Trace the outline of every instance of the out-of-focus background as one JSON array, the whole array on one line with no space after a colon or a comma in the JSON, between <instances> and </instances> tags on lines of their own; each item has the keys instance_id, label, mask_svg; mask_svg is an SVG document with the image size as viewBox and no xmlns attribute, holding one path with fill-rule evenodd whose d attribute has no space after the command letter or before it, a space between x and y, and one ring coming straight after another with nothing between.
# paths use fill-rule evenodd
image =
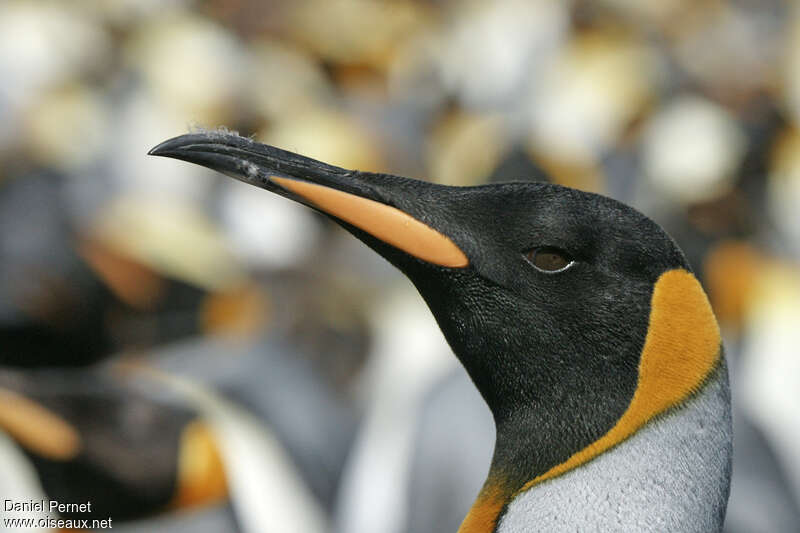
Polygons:
<instances>
[{"instance_id":1,"label":"out-of-focus background","mask_svg":"<svg viewBox=\"0 0 800 533\"><path fill-rule=\"evenodd\" d=\"M305 208L192 165L145 156L149 147L192 128L226 128L336 165L463 185L515 179L546 180L608 195L635 206L663 225L678 240L709 293L724 333L735 397L735 471L726 532L800 532L800 14L790 0L571 0L298 0L119 0L3 1L0 5L0 429L0 500L93 502L92 512L1 511L2 518L112 518L115 531L418 533L455 531L484 479L494 439L491 418L408 281L341 229ZM38 522L13 529L38 531Z\"/></svg>"}]
</instances>

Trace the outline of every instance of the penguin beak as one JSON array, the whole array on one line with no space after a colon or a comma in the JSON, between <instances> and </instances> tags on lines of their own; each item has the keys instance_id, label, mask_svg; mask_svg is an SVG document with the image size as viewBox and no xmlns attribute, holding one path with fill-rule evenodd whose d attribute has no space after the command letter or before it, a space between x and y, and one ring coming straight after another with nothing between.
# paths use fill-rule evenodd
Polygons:
<instances>
[{"instance_id":1,"label":"penguin beak","mask_svg":"<svg viewBox=\"0 0 800 533\"><path fill-rule=\"evenodd\" d=\"M449 268L465 268L470 261L462 250L450 237L433 227L439 217L431 203L431 190L435 185L396 176L356 172L329 165L304 156L259 143L237 135L219 132L208 132L183 135L163 142L149 151L149 155L168 157L198 164L304 204L332 217L341 224L361 238L363 232L383 243L428 263Z\"/></svg>"}]
</instances>

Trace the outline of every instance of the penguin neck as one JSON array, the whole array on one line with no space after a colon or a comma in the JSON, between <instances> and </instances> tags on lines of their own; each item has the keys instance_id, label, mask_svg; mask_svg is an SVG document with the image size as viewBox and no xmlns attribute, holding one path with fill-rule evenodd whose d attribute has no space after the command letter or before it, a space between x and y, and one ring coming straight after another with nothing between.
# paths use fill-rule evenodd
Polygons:
<instances>
[{"instance_id":1,"label":"penguin neck","mask_svg":"<svg viewBox=\"0 0 800 533\"><path fill-rule=\"evenodd\" d=\"M565 464L578 452L586 449L607 434L622 416L631 401L633 388L627 391L609 390L599 386L592 390L589 386L580 391L573 388L567 397L556 394L544 394L538 397L535 405L504 412L494 411L496 434L495 448L487 482L493 493L509 497L521 490L532 481L548 474L560 465Z\"/></svg>"},{"instance_id":2,"label":"penguin neck","mask_svg":"<svg viewBox=\"0 0 800 533\"><path fill-rule=\"evenodd\" d=\"M518 533L530 530L531 524L537 524L537 530L547 531L576 530L616 530L620 524L647 523L650 530L689 531L719 531L723 523L729 490L732 450L732 438L729 385L725 362L722 358L702 386L684 402L650 421L628 438L586 462L562 472L552 468L543 476L541 457L556 441L539 442L525 437L524 433L542 433L534 417L521 421L520 431L513 430L512 419L498 426L494 456L488 477L475 503L458 533ZM695 495L689 502L686 493Z\"/></svg>"},{"instance_id":3,"label":"penguin neck","mask_svg":"<svg viewBox=\"0 0 800 533\"><path fill-rule=\"evenodd\" d=\"M566 463L576 450L584 448L600 437L609 428L579 431L582 427L576 421L579 414L567 407L567 415L555 409L535 409L519 410L508 413L499 413L494 410L496 437L494 452L488 476L476 501L458 533L489 533L495 531L498 521L515 495L525 490L526 485L560 465ZM595 422L598 418L584 412L585 419ZM530 491L536 491L535 485Z\"/></svg>"},{"instance_id":4,"label":"penguin neck","mask_svg":"<svg viewBox=\"0 0 800 533\"><path fill-rule=\"evenodd\" d=\"M627 391L607 390L599 386L571 386L567 395L559 394L557 390L539 391L535 398L528 398L526 405L503 402L512 395L497 383L488 384L492 396L483 392L486 383L474 379L490 407L495 421L496 437L494 452L487 479L475 503L458 533L489 533L494 531L498 521L515 495L525 490L529 484L569 461L578 451L586 449L608 432L620 418L630 403L634 386ZM557 376L540 376L542 382L554 380ZM485 373L480 376L485 379Z\"/></svg>"},{"instance_id":5,"label":"penguin neck","mask_svg":"<svg viewBox=\"0 0 800 533\"><path fill-rule=\"evenodd\" d=\"M625 530L721 532L728 497L732 452L730 395L726 368L723 361L695 393L680 405L653 419L626 440L576 468L511 495L502 508L494 529L497 533L518 533L530 530L532 523L541 531L615 531L625 524Z\"/></svg>"}]
</instances>

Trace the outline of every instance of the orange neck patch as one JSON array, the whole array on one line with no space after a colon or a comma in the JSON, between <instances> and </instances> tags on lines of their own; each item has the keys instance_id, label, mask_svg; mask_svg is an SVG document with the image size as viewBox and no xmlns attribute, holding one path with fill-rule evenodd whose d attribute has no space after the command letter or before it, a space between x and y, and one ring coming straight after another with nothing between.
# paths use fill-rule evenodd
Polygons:
<instances>
[{"instance_id":1,"label":"orange neck patch","mask_svg":"<svg viewBox=\"0 0 800 533\"><path fill-rule=\"evenodd\" d=\"M582 465L625 440L656 416L680 404L701 387L719 361L721 339L719 329L706 295L697 279L688 271L677 269L663 273L656 283L652 297L648 331L640 359L638 382L630 405L613 427L599 439L541 475L531 480L508 498L499 497L499 504L482 493L460 528L458 533L491 533L504 504L543 481L551 479Z\"/></svg>"},{"instance_id":2,"label":"orange neck patch","mask_svg":"<svg viewBox=\"0 0 800 533\"><path fill-rule=\"evenodd\" d=\"M446 236L398 209L379 202L324 186L302 181L272 176L270 179L282 187L302 197L324 212L334 216L411 255L427 262L445 267L464 268L470 263L464 253Z\"/></svg>"},{"instance_id":3,"label":"orange neck patch","mask_svg":"<svg viewBox=\"0 0 800 533\"><path fill-rule=\"evenodd\" d=\"M475 503L472 507L459 528L458 533L489 533L493 531L498 517L508 499L509 494L503 491L498 487L488 482L482 490Z\"/></svg>"}]
</instances>

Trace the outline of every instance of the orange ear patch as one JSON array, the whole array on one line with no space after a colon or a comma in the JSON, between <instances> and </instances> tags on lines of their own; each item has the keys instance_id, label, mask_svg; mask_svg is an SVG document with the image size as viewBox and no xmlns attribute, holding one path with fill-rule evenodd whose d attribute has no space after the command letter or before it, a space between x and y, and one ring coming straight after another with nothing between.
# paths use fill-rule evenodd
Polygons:
<instances>
[{"instance_id":1,"label":"orange ear patch","mask_svg":"<svg viewBox=\"0 0 800 533\"><path fill-rule=\"evenodd\" d=\"M700 284L692 274L681 268L663 273L656 283L652 297L649 327L640 361L638 383L631 403L618 421L604 436L573 455L567 460L525 484L516 494L523 492L537 484L560 475L585 463L625 440L654 417L681 403L702 385L719 360L721 338L718 326L707 298Z\"/></svg>"},{"instance_id":2,"label":"orange ear patch","mask_svg":"<svg viewBox=\"0 0 800 533\"><path fill-rule=\"evenodd\" d=\"M62 418L48 409L29 399L14 392L0 388L0 429L5 431L24 448L40 456L51 460L66 461L74 458L81 451L81 439L77 430L70 424Z\"/></svg>"},{"instance_id":3,"label":"orange ear patch","mask_svg":"<svg viewBox=\"0 0 800 533\"><path fill-rule=\"evenodd\" d=\"M427 262L445 267L462 268L469 264L467 257L448 237L398 209L372 200L327 187L307 182L273 176L270 179L284 188L302 197L324 212L330 214L411 255Z\"/></svg>"}]
</instances>

